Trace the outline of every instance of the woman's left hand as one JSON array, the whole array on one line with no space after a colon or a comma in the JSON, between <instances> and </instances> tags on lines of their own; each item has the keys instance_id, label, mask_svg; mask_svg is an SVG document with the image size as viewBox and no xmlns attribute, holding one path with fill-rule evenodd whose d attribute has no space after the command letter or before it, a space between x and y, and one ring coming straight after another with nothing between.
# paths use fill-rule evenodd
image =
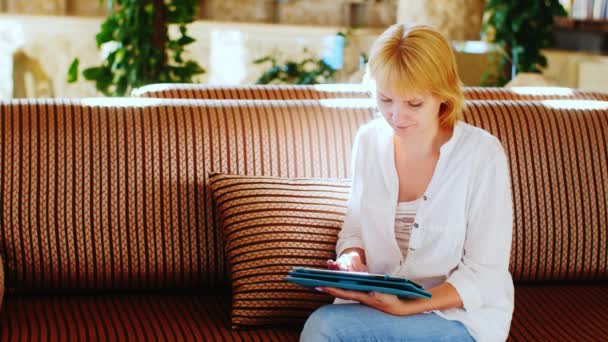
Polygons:
<instances>
[{"instance_id":1,"label":"woman's left hand","mask_svg":"<svg viewBox=\"0 0 608 342\"><path fill-rule=\"evenodd\" d=\"M373 291L371 292L367 292L347 290L331 287L320 287L316 289L335 297L348 300L354 300L363 304L392 315L405 315L404 311L405 303L395 295L391 294Z\"/></svg>"}]
</instances>

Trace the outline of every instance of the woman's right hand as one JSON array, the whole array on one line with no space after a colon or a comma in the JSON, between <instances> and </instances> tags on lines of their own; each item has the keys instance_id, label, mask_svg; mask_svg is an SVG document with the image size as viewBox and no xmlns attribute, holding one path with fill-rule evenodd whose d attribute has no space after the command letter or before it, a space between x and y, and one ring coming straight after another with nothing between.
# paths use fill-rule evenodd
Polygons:
<instances>
[{"instance_id":1,"label":"woman's right hand","mask_svg":"<svg viewBox=\"0 0 608 342\"><path fill-rule=\"evenodd\" d=\"M331 270L347 271L362 272L369 272L365 262L365 251L360 248L349 248L344 251L336 261L332 260L327 261L328 268Z\"/></svg>"}]
</instances>

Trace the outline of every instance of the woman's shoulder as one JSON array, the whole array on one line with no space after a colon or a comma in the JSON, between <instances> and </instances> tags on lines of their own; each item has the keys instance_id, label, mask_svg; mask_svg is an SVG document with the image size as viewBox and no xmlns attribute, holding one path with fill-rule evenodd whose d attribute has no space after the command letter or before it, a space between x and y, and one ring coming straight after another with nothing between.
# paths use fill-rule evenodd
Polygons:
<instances>
[{"instance_id":1,"label":"woman's shoulder","mask_svg":"<svg viewBox=\"0 0 608 342\"><path fill-rule=\"evenodd\" d=\"M477 152L482 157L486 157L489 155L493 155L497 153L504 153L504 149L502 144L498 138L487 131L479 127L477 127L461 121L459 124L461 131L462 140L464 146L469 147Z\"/></svg>"},{"instance_id":2,"label":"woman's shoulder","mask_svg":"<svg viewBox=\"0 0 608 342\"><path fill-rule=\"evenodd\" d=\"M378 117L367 122L358 128L357 135L359 140L360 139L368 140L381 134L387 127L390 128L386 123L384 119L380 117Z\"/></svg>"}]
</instances>

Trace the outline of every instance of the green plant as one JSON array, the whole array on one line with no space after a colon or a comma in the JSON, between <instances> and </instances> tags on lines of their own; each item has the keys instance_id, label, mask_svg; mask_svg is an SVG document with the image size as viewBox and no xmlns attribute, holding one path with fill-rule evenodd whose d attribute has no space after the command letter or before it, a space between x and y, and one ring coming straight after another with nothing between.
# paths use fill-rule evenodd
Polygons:
<instances>
[{"instance_id":1,"label":"green plant","mask_svg":"<svg viewBox=\"0 0 608 342\"><path fill-rule=\"evenodd\" d=\"M260 64L271 63L270 69L266 71L257 79L256 84L313 84L326 83L332 80L336 70L322 60L311 57L306 58L301 61L296 61L288 60L283 64L279 64L276 56L266 56L252 62L255 64ZM305 55L308 51L304 48Z\"/></svg>"},{"instance_id":2,"label":"green plant","mask_svg":"<svg viewBox=\"0 0 608 342\"><path fill-rule=\"evenodd\" d=\"M547 63L546 57L542 55L541 49L549 47L553 44L553 31L554 17L559 16L565 16L566 12L558 0L532 0L528 1L512 0L488 0L484 10L487 15L487 20L484 24L483 29L489 41L498 45L499 55L497 63L490 63L498 69L496 71L486 73L482 82L485 85L504 85L519 72L529 72L540 73L542 67L546 67Z\"/></svg>"},{"instance_id":3,"label":"green plant","mask_svg":"<svg viewBox=\"0 0 608 342\"><path fill-rule=\"evenodd\" d=\"M326 83L332 81L337 70L323 60L314 58L308 49L304 48L303 54L307 57L300 61L287 60L282 65L278 61L277 54L272 55L268 55L253 61L254 64L264 64L270 62L270 68L263 73L256 82L256 84L313 84ZM350 45L350 39L352 35L352 29L348 28L335 34L343 38L342 49Z\"/></svg>"},{"instance_id":4,"label":"green plant","mask_svg":"<svg viewBox=\"0 0 608 342\"><path fill-rule=\"evenodd\" d=\"M194 76L206 72L196 61L183 59L183 54L187 45L193 43L195 39L187 35L186 24L191 23L194 19L198 4L198 0L107 0L110 16L101 24L101 31L96 35L97 48L110 48L101 66L84 69L82 74L86 80L95 81L97 89L106 95L123 96L134 88L153 83L192 82ZM68 82L75 82L78 78L79 59L75 58L68 71ZM168 24L177 24L181 35L175 39L171 39L168 34Z\"/></svg>"}]
</instances>

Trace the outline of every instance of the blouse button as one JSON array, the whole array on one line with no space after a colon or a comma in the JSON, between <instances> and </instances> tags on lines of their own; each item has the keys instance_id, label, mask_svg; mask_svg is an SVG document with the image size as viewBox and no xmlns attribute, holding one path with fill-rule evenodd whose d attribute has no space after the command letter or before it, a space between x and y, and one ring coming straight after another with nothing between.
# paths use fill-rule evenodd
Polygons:
<instances>
[{"instance_id":1,"label":"blouse button","mask_svg":"<svg viewBox=\"0 0 608 342\"><path fill-rule=\"evenodd\" d=\"M423 197L424 202L425 201L429 200L428 199L428 198L425 194Z\"/></svg>"},{"instance_id":2,"label":"blouse button","mask_svg":"<svg viewBox=\"0 0 608 342\"><path fill-rule=\"evenodd\" d=\"M419 226L418 223L414 223L413 227L416 228L420 227Z\"/></svg>"}]
</instances>

